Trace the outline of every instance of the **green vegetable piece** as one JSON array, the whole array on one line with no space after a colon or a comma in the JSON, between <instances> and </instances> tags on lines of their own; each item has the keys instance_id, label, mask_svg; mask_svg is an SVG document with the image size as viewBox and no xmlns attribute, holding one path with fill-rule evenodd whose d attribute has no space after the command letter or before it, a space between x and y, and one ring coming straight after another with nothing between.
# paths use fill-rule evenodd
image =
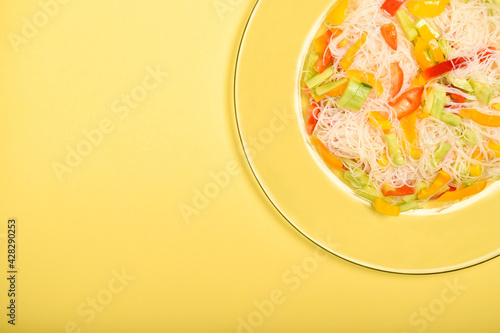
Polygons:
<instances>
[{"instance_id":1,"label":"green vegetable piece","mask_svg":"<svg viewBox=\"0 0 500 333\"><path fill-rule=\"evenodd\" d=\"M304 77L304 82L306 82L315 75L318 73L314 70L314 66L317 61L320 57L320 54L317 52L311 52L308 57L307 62L307 71Z\"/></svg>"},{"instance_id":2,"label":"green vegetable piece","mask_svg":"<svg viewBox=\"0 0 500 333\"><path fill-rule=\"evenodd\" d=\"M400 8L397 12L396 15L409 41L413 42L418 36L419 35L417 30L415 26L410 18L409 14L404 8Z\"/></svg>"},{"instance_id":3,"label":"green vegetable piece","mask_svg":"<svg viewBox=\"0 0 500 333\"><path fill-rule=\"evenodd\" d=\"M395 133L389 133L385 135L385 136L389 151L389 153L392 159L393 163L397 166L401 166L405 164L404 155L403 157L402 151L398 143L397 137Z\"/></svg>"},{"instance_id":4,"label":"green vegetable piece","mask_svg":"<svg viewBox=\"0 0 500 333\"><path fill-rule=\"evenodd\" d=\"M459 116L454 114L448 113L444 113L442 114L440 119L444 122L450 125L455 127L461 124L462 118Z\"/></svg>"},{"instance_id":5,"label":"green vegetable piece","mask_svg":"<svg viewBox=\"0 0 500 333\"><path fill-rule=\"evenodd\" d=\"M417 194L415 194L411 195L403 196L402 198L405 203L411 202L416 200L417 198Z\"/></svg>"},{"instance_id":6,"label":"green vegetable piece","mask_svg":"<svg viewBox=\"0 0 500 333\"><path fill-rule=\"evenodd\" d=\"M448 81L448 82L454 86L469 93L473 93L474 91L473 87L471 85L467 80L468 79L456 77L449 74L448 73L446 77Z\"/></svg>"},{"instance_id":7,"label":"green vegetable piece","mask_svg":"<svg viewBox=\"0 0 500 333\"><path fill-rule=\"evenodd\" d=\"M426 25L437 41L439 39L441 35L440 34L435 28L424 19L420 19L415 23L415 27L419 30L422 26Z\"/></svg>"},{"instance_id":8,"label":"green vegetable piece","mask_svg":"<svg viewBox=\"0 0 500 333\"><path fill-rule=\"evenodd\" d=\"M365 187L366 188L356 190L355 193L360 196L366 199L371 201L375 201L376 198L380 197L380 193L375 189L371 186L369 185Z\"/></svg>"},{"instance_id":9,"label":"green vegetable piece","mask_svg":"<svg viewBox=\"0 0 500 333\"><path fill-rule=\"evenodd\" d=\"M432 89L430 93L424 108L424 111L428 113L432 116L437 119L441 119L441 114L443 113L446 100L446 90L444 86L439 86L439 87Z\"/></svg>"},{"instance_id":10,"label":"green vegetable piece","mask_svg":"<svg viewBox=\"0 0 500 333\"><path fill-rule=\"evenodd\" d=\"M418 205L419 205L417 201L411 201L398 205L399 209L400 207L400 212L405 212L411 210L412 210L418 207Z\"/></svg>"},{"instance_id":11,"label":"green vegetable piece","mask_svg":"<svg viewBox=\"0 0 500 333\"><path fill-rule=\"evenodd\" d=\"M323 95L332 90L346 83L349 80L346 78L331 83L325 84L316 88L316 93L319 95Z\"/></svg>"},{"instance_id":12,"label":"green vegetable piece","mask_svg":"<svg viewBox=\"0 0 500 333\"><path fill-rule=\"evenodd\" d=\"M322 100L322 96L317 94L316 90L311 90L311 95L316 102L320 102Z\"/></svg>"},{"instance_id":13,"label":"green vegetable piece","mask_svg":"<svg viewBox=\"0 0 500 333\"><path fill-rule=\"evenodd\" d=\"M449 48L449 44L448 40L442 39L443 40L439 40L438 43L444 55L445 59L448 59L449 57L449 51L448 53Z\"/></svg>"},{"instance_id":14,"label":"green vegetable piece","mask_svg":"<svg viewBox=\"0 0 500 333\"><path fill-rule=\"evenodd\" d=\"M351 182L352 185L358 188L364 188L368 185L369 181L369 176L363 171L357 172L357 171L354 173L350 171L345 171L344 176L345 179Z\"/></svg>"},{"instance_id":15,"label":"green vegetable piece","mask_svg":"<svg viewBox=\"0 0 500 333\"><path fill-rule=\"evenodd\" d=\"M438 166L447 154L448 154L452 147L450 144L445 142L444 144L443 142L434 154L434 157L432 163L433 166L436 167Z\"/></svg>"},{"instance_id":16,"label":"green vegetable piece","mask_svg":"<svg viewBox=\"0 0 500 333\"><path fill-rule=\"evenodd\" d=\"M372 86L353 78L351 78L348 84L346 89L339 100L338 105L346 109L353 111L359 111L368 97L372 89Z\"/></svg>"},{"instance_id":17,"label":"green vegetable piece","mask_svg":"<svg viewBox=\"0 0 500 333\"><path fill-rule=\"evenodd\" d=\"M311 90L315 88L327 80L336 73L334 68L330 66L325 69L323 73L318 74L314 76L308 80L306 82L307 87Z\"/></svg>"},{"instance_id":18,"label":"green vegetable piece","mask_svg":"<svg viewBox=\"0 0 500 333\"><path fill-rule=\"evenodd\" d=\"M480 102L486 105L488 105L490 102L493 96L493 89L488 84L477 82L479 81L474 80L470 80L470 83L474 91L474 93Z\"/></svg>"},{"instance_id":19,"label":"green vegetable piece","mask_svg":"<svg viewBox=\"0 0 500 333\"><path fill-rule=\"evenodd\" d=\"M465 141L465 145L472 144L470 145L475 145L478 143L479 139L478 134L472 130L468 129L469 130L466 130L464 134L463 141Z\"/></svg>"}]
</instances>

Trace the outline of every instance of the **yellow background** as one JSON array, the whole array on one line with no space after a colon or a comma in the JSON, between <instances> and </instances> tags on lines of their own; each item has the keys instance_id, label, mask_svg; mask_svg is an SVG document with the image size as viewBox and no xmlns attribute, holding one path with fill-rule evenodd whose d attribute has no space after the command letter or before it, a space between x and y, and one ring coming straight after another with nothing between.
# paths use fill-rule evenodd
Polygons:
<instances>
[{"instance_id":1,"label":"yellow background","mask_svg":"<svg viewBox=\"0 0 500 333\"><path fill-rule=\"evenodd\" d=\"M359 267L320 251L284 221L262 194L243 157L236 132L232 96L232 84L237 47L254 0L150 0L66 0L45 23L39 2L34 0L3 1L0 13L0 134L1 171L0 176L1 332L446 332L497 332L500 328L497 310L500 306L499 259L459 272L427 276L408 276L383 273ZM17 218L18 235L17 326L7 325L6 234L9 217ZM66 173L58 177L53 163L65 164L69 150L85 146L85 132L102 132L102 139ZM123 98L140 88L153 69L169 74L134 108L124 109ZM26 21L40 23L28 38L22 37ZM196 193L209 187L214 194L203 202ZM196 206L187 219L180 211L188 205ZM13 33L25 39L17 47L12 43ZM214 174L223 178L223 184L214 187ZM102 121L113 127L105 134L102 128ZM449 289L454 283L462 288ZM120 281L116 275L129 277Z\"/></svg>"}]
</instances>

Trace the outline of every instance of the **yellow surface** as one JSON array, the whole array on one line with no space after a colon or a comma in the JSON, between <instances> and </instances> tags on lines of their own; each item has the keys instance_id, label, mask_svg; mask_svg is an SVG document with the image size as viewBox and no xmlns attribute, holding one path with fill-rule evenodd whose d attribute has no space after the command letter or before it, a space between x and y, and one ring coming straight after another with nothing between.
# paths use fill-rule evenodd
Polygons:
<instances>
[{"instance_id":1,"label":"yellow surface","mask_svg":"<svg viewBox=\"0 0 500 333\"><path fill-rule=\"evenodd\" d=\"M69 0L45 23L38 0L3 1L0 13L0 67L1 192L0 203L1 332L438 332L496 332L500 327L496 309L500 306L499 259L456 273L427 276L406 276L382 273L350 264L324 252L305 239L281 217L263 195L244 160L236 132L231 89L237 45L254 1L134 0ZM6 235L7 219L14 216L18 223L16 325L7 325ZM142 84L149 88L142 102L125 107L127 96L143 92ZM24 26L35 17L41 27L31 31ZM80 160L68 152L73 149L86 153ZM152 80L148 71L170 74ZM17 53L10 32L19 35ZM186 212L192 207L190 218L182 218L181 209ZM198 191L207 192L212 198L203 200ZM96 144L88 146L85 131ZM335 247L334 237L324 241Z\"/></svg>"}]
</instances>

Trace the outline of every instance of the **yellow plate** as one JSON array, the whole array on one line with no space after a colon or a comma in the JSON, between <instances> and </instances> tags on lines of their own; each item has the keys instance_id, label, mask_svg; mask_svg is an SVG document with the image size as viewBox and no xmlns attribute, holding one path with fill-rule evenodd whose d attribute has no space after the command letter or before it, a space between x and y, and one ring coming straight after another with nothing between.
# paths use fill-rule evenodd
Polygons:
<instances>
[{"instance_id":1,"label":"yellow plate","mask_svg":"<svg viewBox=\"0 0 500 333\"><path fill-rule=\"evenodd\" d=\"M378 215L368 204L355 197L348 188L331 173L307 143L300 111L299 82L300 73L309 46L332 4L331 0L290 1L282 0L259 0L254 9L245 31L238 57L235 81L235 107L240 138L250 165L261 187L274 206L295 228L312 241L334 254L351 262L375 269L399 273L416 274L436 273L460 269L480 263L499 255L500 224L497 211L500 194L492 187L482 196L465 202L441 213L427 210L420 215L405 215L395 218Z\"/></svg>"}]
</instances>

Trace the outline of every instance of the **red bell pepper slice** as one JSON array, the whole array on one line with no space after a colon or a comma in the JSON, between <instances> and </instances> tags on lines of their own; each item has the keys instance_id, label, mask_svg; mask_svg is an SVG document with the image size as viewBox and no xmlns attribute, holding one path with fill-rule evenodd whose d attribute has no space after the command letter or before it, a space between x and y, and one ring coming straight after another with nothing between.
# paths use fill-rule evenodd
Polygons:
<instances>
[{"instance_id":1,"label":"red bell pepper slice","mask_svg":"<svg viewBox=\"0 0 500 333\"><path fill-rule=\"evenodd\" d=\"M438 64L425 70L422 74L422 77L427 81L435 78L445 74L455 69L461 68L467 65L471 60L470 58L466 57L458 57ZM486 61L490 57L495 54L496 48L494 47L488 47L488 48L478 53L481 62Z\"/></svg>"},{"instance_id":2,"label":"red bell pepper slice","mask_svg":"<svg viewBox=\"0 0 500 333\"><path fill-rule=\"evenodd\" d=\"M466 98L460 95L452 93L450 93L450 96L453 102L458 103L462 104L464 103L468 100Z\"/></svg>"},{"instance_id":3,"label":"red bell pepper slice","mask_svg":"<svg viewBox=\"0 0 500 333\"><path fill-rule=\"evenodd\" d=\"M391 17L395 15L398 10L401 6L406 0L386 0L381 7L381 8L387 15L391 16Z\"/></svg>"},{"instance_id":4,"label":"red bell pepper slice","mask_svg":"<svg viewBox=\"0 0 500 333\"><path fill-rule=\"evenodd\" d=\"M424 87L418 87L409 90L404 93L394 102L389 104L394 110L397 114L397 118L400 119L412 113L418 109L421 105L422 101L422 96L424 91Z\"/></svg>"},{"instance_id":5,"label":"red bell pepper slice","mask_svg":"<svg viewBox=\"0 0 500 333\"><path fill-rule=\"evenodd\" d=\"M458 57L438 64L425 70L422 74L423 79L427 81L443 75L453 70L466 66L469 62L469 58L465 57Z\"/></svg>"},{"instance_id":6,"label":"red bell pepper slice","mask_svg":"<svg viewBox=\"0 0 500 333\"><path fill-rule=\"evenodd\" d=\"M397 51L398 47L397 36L397 31L395 26L392 22L388 24L384 25L381 28L381 32L383 37L386 42L393 50Z\"/></svg>"},{"instance_id":7,"label":"red bell pepper slice","mask_svg":"<svg viewBox=\"0 0 500 333\"><path fill-rule=\"evenodd\" d=\"M415 187L411 187L407 185L401 186L403 187L396 188L388 184L384 184L382 187L382 191L383 195L387 197L390 196L401 196L412 195L416 193L416 191Z\"/></svg>"},{"instance_id":8,"label":"red bell pepper slice","mask_svg":"<svg viewBox=\"0 0 500 333\"><path fill-rule=\"evenodd\" d=\"M318 122L318 118L320 111L319 105L317 103L313 102L308 108L307 113L308 111L308 117L306 125L306 128L308 135L312 135L316 126Z\"/></svg>"},{"instance_id":9,"label":"red bell pepper slice","mask_svg":"<svg viewBox=\"0 0 500 333\"><path fill-rule=\"evenodd\" d=\"M391 98L395 98L399 92L400 92L404 82L404 74L400 66L399 67L399 63L395 62L396 63L391 63L390 67L391 79L391 83L390 94Z\"/></svg>"},{"instance_id":10,"label":"red bell pepper slice","mask_svg":"<svg viewBox=\"0 0 500 333\"><path fill-rule=\"evenodd\" d=\"M322 73L330 64L332 60L332 55L329 46L331 39L334 34L329 28L325 33L324 37L326 42L326 47L323 53L320 57L316 62L313 68L319 73ZM337 34L338 30L337 30L335 34Z\"/></svg>"}]
</instances>

